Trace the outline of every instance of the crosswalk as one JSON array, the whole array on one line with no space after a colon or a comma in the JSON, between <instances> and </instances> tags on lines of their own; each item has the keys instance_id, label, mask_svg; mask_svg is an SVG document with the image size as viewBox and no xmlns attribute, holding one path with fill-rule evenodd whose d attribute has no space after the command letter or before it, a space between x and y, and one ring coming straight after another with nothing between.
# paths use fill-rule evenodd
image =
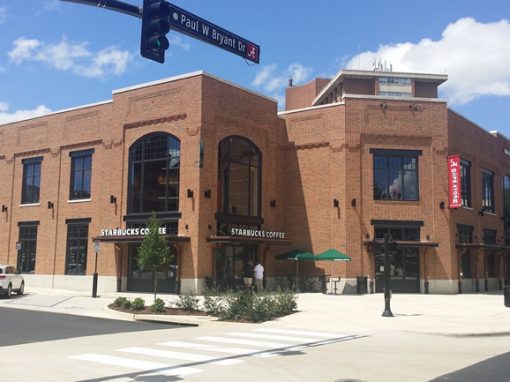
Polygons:
<instances>
[{"instance_id":1,"label":"crosswalk","mask_svg":"<svg viewBox=\"0 0 510 382\"><path fill-rule=\"evenodd\" d=\"M199 336L186 341L169 341L156 343L149 346L137 346L125 347L101 353L89 353L70 355L69 358L87 362L91 364L99 364L114 367L115 373L130 374L177 376L182 378L188 375L200 373L209 365L216 365L227 367L241 364L248 361L250 357L259 357L263 358L280 356L286 352L301 351L307 348L358 338L357 335L327 331L312 331L304 329L288 328L257 328L252 330L228 332L218 336Z\"/></svg>"}]
</instances>

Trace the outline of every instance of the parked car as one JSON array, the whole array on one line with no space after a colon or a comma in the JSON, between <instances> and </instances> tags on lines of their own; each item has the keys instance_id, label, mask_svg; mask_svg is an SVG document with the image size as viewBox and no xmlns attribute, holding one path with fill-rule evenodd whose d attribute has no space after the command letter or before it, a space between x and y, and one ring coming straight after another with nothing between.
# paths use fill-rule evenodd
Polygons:
<instances>
[{"instance_id":1,"label":"parked car","mask_svg":"<svg viewBox=\"0 0 510 382\"><path fill-rule=\"evenodd\" d=\"M6 265L0 264L0 294L8 298L10 298L13 291L15 291L18 295L22 295L24 292L24 287L25 285L23 276L19 273L14 266L10 265Z\"/></svg>"}]
</instances>

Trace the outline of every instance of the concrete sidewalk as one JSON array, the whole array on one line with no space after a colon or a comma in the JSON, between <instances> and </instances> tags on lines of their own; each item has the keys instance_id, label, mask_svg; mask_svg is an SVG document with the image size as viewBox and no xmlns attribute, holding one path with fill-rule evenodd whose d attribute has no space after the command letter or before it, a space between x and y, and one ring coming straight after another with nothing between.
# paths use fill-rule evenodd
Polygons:
<instances>
[{"instance_id":1,"label":"concrete sidewalk","mask_svg":"<svg viewBox=\"0 0 510 382\"><path fill-rule=\"evenodd\" d=\"M394 294L391 301L391 306L394 317L382 317L384 306L384 294L354 295L327 295L316 293L298 294L298 306L299 312L276 320L254 325L301 327L309 327L363 334L393 331L455 336L510 336L510 308L504 306L503 295L499 293L444 295ZM153 301L153 294L131 293L105 293L97 298L91 298L90 294L64 290L35 288L27 288L24 296L13 295L10 300L0 299L0 307L23 309L106 318L130 320L147 320L196 325L233 325L233 323L221 322L211 317L140 315L122 313L110 310L107 306L120 296L125 296L131 299L141 296L149 306ZM167 304L178 299L176 295L158 294Z\"/></svg>"}]
</instances>

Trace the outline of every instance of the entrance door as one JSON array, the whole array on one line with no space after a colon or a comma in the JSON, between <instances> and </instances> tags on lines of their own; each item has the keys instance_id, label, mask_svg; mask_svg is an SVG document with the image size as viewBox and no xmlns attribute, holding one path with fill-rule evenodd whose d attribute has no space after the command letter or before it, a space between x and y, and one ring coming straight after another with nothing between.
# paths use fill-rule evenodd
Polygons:
<instances>
[{"instance_id":1,"label":"entrance door","mask_svg":"<svg viewBox=\"0 0 510 382\"><path fill-rule=\"evenodd\" d=\"M253 245L248 245L246 246L226 246L218 248L215 252L214 259L214 280L217 287L222 288L235 288L243 286L243 266L247 263L254 267L256 260L257 246Z\"/></svg>"},{"instance_id":2,"label":"entrance door","mask_svg":"<svg viewBox=\"0 0 510 382\"><path fill-rule=\"evenodd\" d=\"M401 293L420 293L419 274L419 248L402 248L390 254L390 287L392 292ZM384 249L380 248L375 257L376 283L376 292L384 292Z\"/></svg>"},{"instance_id":3,"label":"entrance door","mask_svg":"<svg viewBox=\"0 0 510 382\"><path fill-rule=\"evenodd\" d=\"M153 272L141 270L138 266L137 261L137 252L140 244L130 244L128 252L129 261L128 264L127 290L137 292L154 292L154 277L157 277L157 293L178 293L177 272L177 255L174 247L170 245L170 253L173 255L171 261L167 264L163 266L154 274Z\"/></svg>"}]
</instances>

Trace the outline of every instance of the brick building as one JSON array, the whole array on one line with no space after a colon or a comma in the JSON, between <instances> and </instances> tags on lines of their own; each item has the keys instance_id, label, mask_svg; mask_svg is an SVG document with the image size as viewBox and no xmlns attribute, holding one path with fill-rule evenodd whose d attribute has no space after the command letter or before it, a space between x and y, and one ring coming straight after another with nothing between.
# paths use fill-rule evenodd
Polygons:
<instances>
[{"instance_id":1,"label":"brick building","mask_svg":"<svg viewBox=\"0 0 510 382\"><path fill-rule=\"evenodd\" d=\"M99 272L99 291L151 290L153 275L137 267L136 257L149 217L155 212L174 258L156 274L161 292L201 292L206 285L241 286L243 266L263 263L267 287L291 284L298 269L305 289L335 288L337 292L382 291L382 238L389 233L396 244L392 254L391 277L394 292L451 293L496 289L509 277L510 213L510 141L500 134L487 132L451 110L437 95L437 87L448 78L443 75L343 70L334 79L316 79L302 86L289 86L286 95L286 111L278 113L275 101L202 72L114 91L112 100L0 126L0 205L0 262L16 264L30 285L81 290L90 290L94 271ZM318 253L333 248L350 255L352 262L282 261L275 256L294 250ZM460 154L461 207L449 209L448 155Z\"/></svg>"}]
</instances>

